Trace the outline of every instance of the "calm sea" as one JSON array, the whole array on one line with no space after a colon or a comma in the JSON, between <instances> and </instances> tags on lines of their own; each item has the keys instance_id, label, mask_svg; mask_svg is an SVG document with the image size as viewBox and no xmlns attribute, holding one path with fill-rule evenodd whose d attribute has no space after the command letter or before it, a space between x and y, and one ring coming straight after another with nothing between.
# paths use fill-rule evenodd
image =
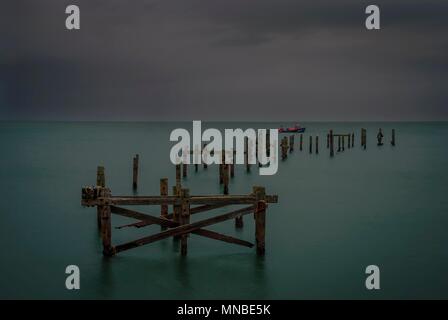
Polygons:
<instances>
[{"instance_id":1,"label":"calm sea","mask_svg":"<svg viewBox=\"0 0 448 320\"><path fill-rule=\"evenodd\" d=\"M230 193L249 193L254 185L264 185L268 194L278 194L280 203L269 206L267 214L266 256L258 259L255 250L190 235L188 257L182 258L176 243L168 239L119 254L111 259L103 258L101 243L96 224L96 209L80 206L81 186L94 184L98 164L106 167L106 182L114 194L132 194L132 156L140 154L140 176L139 195L155 195L159 193L159 178L167 177L172 186L176 172L169 160L169 133L176 127L191 128L191 123L4 123L0 124L0 242L0 298L44 298L79 299L101 298L178 299L207 299L220 298L245 299L448 298L448 147L448 123L302 123L306 127L304 152L298 150L298 136L295 151L280 166L276 176L259 176L255 166L249 175L243 166L238 166L230 185ZM212 166L195 174L193 169L184 183L192 194L214 194L222 192L218 180L218 167ZM331 128L338 132L355 132L355 148L338 154L331 159L325 145L326 131ZM246 215L244 230L235 230L233 220L209 228L250 241L254 241L254 220ZM158 226L148 228L113 230L113 242L117 244L160 231ZM81 290L69 292L65 287L65 267L71 264L79 266L81 273ZM372 263L381 269L381 289L376 291L365 290L365 268ZM279 123L208 123L207 126L221 128L278 127ZM320 136L320 155L308 154L308 134ZM361 127L367 128L368 140L367 150L361 150L359 138ZM385 145L377 148L374 137L381 126L385 133ZM396 128L397 147L389 146L391 128ZM133 222L129 219L113 216L113 226ZM137 207L142 211L159 215L160 207Z\"/></svg>"}]
</instances>

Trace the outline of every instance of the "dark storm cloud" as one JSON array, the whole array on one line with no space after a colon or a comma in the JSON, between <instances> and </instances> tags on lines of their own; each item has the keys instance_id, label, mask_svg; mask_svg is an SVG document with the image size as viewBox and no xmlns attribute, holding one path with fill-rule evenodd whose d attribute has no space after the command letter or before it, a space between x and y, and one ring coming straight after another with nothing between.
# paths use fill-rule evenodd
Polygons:
<instances>
[{"instance_id":1,"label":"dark storm cloud","mask_svg":"<svg viewBox=\"0 0 448 320\"><path fill-rule=\"evenodd\" d=\"M448 76L448 53L448 4L441 1L371 1L227 0L137 1L109 0L93 1L20 0L7 2L2 9L2 40L0 46L0 119L126 120L191 119L270 120L274 119L327 120L387 119L392 120L447 119L447 96L444 84ZM374 2L382 9L382 30L370 32L364 29L365 7ZM65 31L65 6L76 3L81 9L81 31Z\"/></svg>"}]
</instances>

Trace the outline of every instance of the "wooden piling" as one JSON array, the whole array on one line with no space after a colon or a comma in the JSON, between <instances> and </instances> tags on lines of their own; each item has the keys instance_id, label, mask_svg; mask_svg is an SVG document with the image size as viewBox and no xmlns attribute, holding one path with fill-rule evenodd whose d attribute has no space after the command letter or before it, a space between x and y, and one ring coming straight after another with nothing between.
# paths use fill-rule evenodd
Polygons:
<instances>
[{"instance_id":1,"label":"wooden piling","mask_svg":"<svg viewBox=\"0 0 448 320\"><path fill-rule=\"evenodd\" d=\"M352 135L351 143L351 147L354 148L354 133L352 133L351 137Z\"/></svg>"},{"instance_id":2,"label":"wooden piling","mask_svg":"<svg viewBox=\"0 0 448 320\"><path fill-rule=\"evenodd\" d=\"M254 211L255 225L255 235L257 255L264 256L265 252L265 223L266 209L265 192L265 188L256 186L257 187L253 187L253 193L255 194L257 202L256 202Z\"/></svg>"},{"instance_id":3,"label":"wooden piling","mask_svg":"<svg viewBox=\"0 0 448 320\"><path fill-rule=\"evenodd\" d=\"M180 189L181 187L181 166L182 165L178 164L176 166L176 187Z\"/></svg>"},{"instance_id":4,"label":"wooden piling","mask_svg":"<svg viewBox=\"0 0 448 320\"><path fill-rule=\"evenodd\" d=\"M326 139L327 143L327 149L329 149L330 144L329 139L330 141L330 136L327 132L327 141Z\"/></svg>"},{"instance_id":5,"label":"wooden piling","mask_svg":"<svg viewBox=\"0 0 448 320\"><path fill-rule=\"evenodd\" d=\"M366 149L367 141L367 133L365 128L364 130L364 151Z\"/></svg>"},{"instance_id":6,"label":"wooden piling","mask_svg":"<svg viewBox=\"0 0 448 320\"><path fill-rule=\"evenodd\" d=\"M187 177L187 164L183 163L182 168L182 177L185 178Z\"/></svg>"},{"instance_id":7,"label":"wooden piling","mask_svg":"<svg viewBox=\"0 0 448 320\"><path fill-rule=\"evenodd\" d=\"M281 141L281 148L282 160L285 160L287 158L288 148L288 142L287 137L283 137Z\"/></svg>"},{"instance_id":8,"label":"wooden piling","mask_svg":"<svg viewBox=\"0 0 448 320\"><path fill-rule=\"evenodd\" d=\"M248 137L245 137L245 158L246 168L246 172L250 172L249 154L249 141Z\"/></svg>"},{"instance_id":9,"label":"wooden piling","mask_svg":"<svg viewBox=\"0 0 448 320\"><path fill-rule=\"evenodd\" d=\"M268 128L266 135L266 154L269 158L270 156L270 131Z\"/></svg>"},{"instance_id":10,"label":"wooden piling","mask_svg":"<svg viewBox=\"0 0 448 320\"><path fill-rule=\"evenodd\" d=\"M342 142L342 151L345 151L345 135L342 135L341 140L342 138L341 144Z\"/></svg>"},{"instance_id":11,"label":"wooden piling","mask_svg":"<svg viewBox=\"0 0 448 320\"><path fill-rule=\"evenodd\" d=\"M182 205L178 204L179 203L174 203L173 206L173 221L180 224L181 223ZM180 185L178 186L173 186L173 196L181 197L181 187ZM173 236L173 240L179 240L180 237L179 236L175 236L174 238Z\"/></svg>"},{"instance_id":12,"label":"wooden piling","mask_svg":"<svg viewBox=\"0 0 448 320\"><path fill-rule=\"evenodd\" d=\"M289 151L290 153L294 151L294 135L291 135L289 138Z\"/></svg>"},{"instance_id":13,"label":"wooden piling","mask_svg":"<svg viewBox=\"0 0 448 320\"><path fill-rule=\"evenodd\" d=\"M309 141L309 153L312 154L312 137L310 134Z\"/></svg>"},{"instance_id":14,"label":"wooden piling","mask_svg":"<svg viewBox=\"0 0 448 320\"><path fill-rule=\"evenodd\" d=\"M230 177L233 178L234 178L235 172L235 164L233 163L229 165L230 167Z\"/></svg>"},{"instance_id":15,"label":"wooden piling","mask_svg":"<svg viewBox=\"0 0 448 320\"><path fill-rule=\"evenodd\" d=\"M97 172L96 185L101 187L105 187L105 170L103 166L98 166L97 168ZM101 212L99 207L97 207L97 225L100 230L101 228L101 220L102 222L101 216Z\"/></svg>"},{"instance_id":16,"label":"wooden piling","mask_svg":"<svg viewBox=\"0 0 448 320\"><path fill-rule=\"evenodd\" d=\"M349 134L347 135L348 141L347 148L350 149L351 147L351 135Z\"/></svg>"},{"instance_id":17,"label":"wooden piling","mask_svg":"<svg viewBox=\"0 0 448 320\"><path fill-rule=\"evenodd\" d=\"M341 150L341 137L342 136L338 135L338 148L337 152L340 152Z\"/></svg>"},{"instance_id":18,"label":"wooden piling","mask_svg":"<svg viewBox=\"0 0 448 320\"><path fill-rule=\"evenodd\" d=\"M167 178L163 178L161 179L160 180L160 195L163 196L168 196L168 180ZM161 207L161 212L160 217L162 218L166 218L168 215L168 205L164 204L162 204Z\"/></svg>"},{"instance_id":19,"label":"wooden piling","mask_svg":"<svg viewBox=\"0 0 448 320\"><path fill-rule=\"evenodd\" d=\"M105 170L103 166L98 166L97 169L97 180L96 185L101 187L105 187Z\"/></svg>"},{"instance_id":20,"label":"wooden piling","mask_svg":"<svg viewBox=\"0 0 448 320\"><path fill-rule=\"evenodd\" d=\"M319 152L319 137L317 134L315 140L315 153L318 154Z\"/></svg>"},{"instance_id":21,"label":"wooden piling","mask_svg":"<svg viewBox=\"0 0 448 320\"><path fill-rule=\"evenodd\" d=\"M303 149L303 134L300 134L300 139L299 150L302 151Z\"/></svg>"},{"instance_id":22,"label":"wooden piling","mask_svg":"<svg viewBox=\"0 0 448 320\"><path fill-rule=\"evenodd\" d=\"M110 256L114 255L114 250L112 246L111 237L111 209L110 205L99 205L98 208L101 215L101 233L103 248L103 256ZM107 198L110 197L110 190L106 188L99 188L99 197Z\"/></svg>"},{"instance_id":23,"label":"wooden piling","mask_svg":"<svg viewBox=\"0 0 448 320\"><path fill-rule=\"evenodd\" d=\"M189 190L187 189L182 189L181 194L182 203L181 208L181 225L189 224L190 222L190 209ZM181 255L186 257L187 253L187 248L188 234L183 234L181 237L181 243L180 241L181 251Z\"/></svg>"},{"instance_id":24,"label":"wooden piling","mask_svg":"<svg viewBox=\"0 0 448 320\"><path fill-rule=\"evenodd\" d=\"M137 189L138 183L138 175L139 159L139 155L137 154L133 159L133 189Z\"/></svg>"},{"instance_id":25,"label":"wooden piling","mask_svg":"<svg viewBox=\"0 0 448 320\"><path fill-rule=\"evenodd\" d=\"M226 195L230 194L229 193L229 166L228 164L224 164L223 166L222 164L223 175L224 193Z\"/></svg>"},{"instance_id":26,"label":"wooden piling","mask_svg":"<svg viewBox=\"0 0 448 320\"><path fill-rule=\"evenodd\" d=\"M391 144L393 146L395 146L395 129L392 129L392 133Z\"/></svg>"},{"instance_id":27,"label":"wooden piling","mask_svg":"<svg viewBox=\"0 0 448 320\"><path fill-rule=\"evenodd\" d=\"M207 169L208 166L207 165L205 161L203 161L203 168L206 169ZM203 151L205 149L207 144L205 142L203 145ZM201 159L202 157L202 151L201 153Z\"/></svg>"},{"instance_id":28,"label":"wooden piling","mask_svg":"<svg viewBox=\"0 0 448 320\"><path fill-rule=\"evenodd\" d=\"M330 157L333 157L334 155L334 141L333 130L330 130L329 136L330 142Z\"/></svg>"}]
</instances>

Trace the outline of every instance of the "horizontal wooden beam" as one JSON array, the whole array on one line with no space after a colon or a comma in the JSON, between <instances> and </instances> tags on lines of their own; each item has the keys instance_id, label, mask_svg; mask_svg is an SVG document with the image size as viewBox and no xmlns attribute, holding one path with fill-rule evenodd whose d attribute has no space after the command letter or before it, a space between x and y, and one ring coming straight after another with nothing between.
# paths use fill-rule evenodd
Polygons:
<instances>
[{"instance_id":1,"label":"horizontal wooden beam","mask_svg":"<svg viewBox=\"0 0 448 320\"><path fill-rule=\"evenodd\" d=\"M193 196L189 197L190 204L217 205L215 204L224 205L252 204L258 201L254 195L208 195L206 196ZM134 197L113 196L108 199L110 205L157 205L166 204L170 205L175 204L181 204L181 200L180 197L172 196L161 197L163 196ZM267 203L278 203L278 196L274 195L271 196L267 195L265 199Z\"/></svg>"},{"instance_id":2,"label":"horizontal wooden beam","mask_svg":"<svg viewBox=\"0 0 448 320\"><path fill-rule=\"evenodd\" d=\"M193 223L179 226L165 231L133 241L123 244L119 245L115 247L115 252L119 252L127 250L141 246L160 240L173 236L181 236L179 235L190 233L204 227L228 220L245 215L254 211L254 205L247 207L243 208L221 215Z\"/></svg>"}]
</instances>

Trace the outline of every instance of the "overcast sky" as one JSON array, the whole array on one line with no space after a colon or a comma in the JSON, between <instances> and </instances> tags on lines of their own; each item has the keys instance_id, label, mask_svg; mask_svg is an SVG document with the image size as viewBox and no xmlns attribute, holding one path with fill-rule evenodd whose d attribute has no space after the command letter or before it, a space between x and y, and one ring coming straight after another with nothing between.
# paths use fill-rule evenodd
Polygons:
<instances>
[{"instance_id":1,"label":"overcast sky","mask_svg":"<svg viewBox=\"0 0 448 320\"><path fill-rule=\"evenodd\" d=\"M224 120L448 120L448 1L434 0L361 1L353 0L154 0L3 0L0 14L0 120ZM381 10L381 31L365 30L365 9L368 4L377 4ZM70 31L65 28L65 7L70 4L79 5L81 12L81 31Z\"/></svg>"}]
</instances>

